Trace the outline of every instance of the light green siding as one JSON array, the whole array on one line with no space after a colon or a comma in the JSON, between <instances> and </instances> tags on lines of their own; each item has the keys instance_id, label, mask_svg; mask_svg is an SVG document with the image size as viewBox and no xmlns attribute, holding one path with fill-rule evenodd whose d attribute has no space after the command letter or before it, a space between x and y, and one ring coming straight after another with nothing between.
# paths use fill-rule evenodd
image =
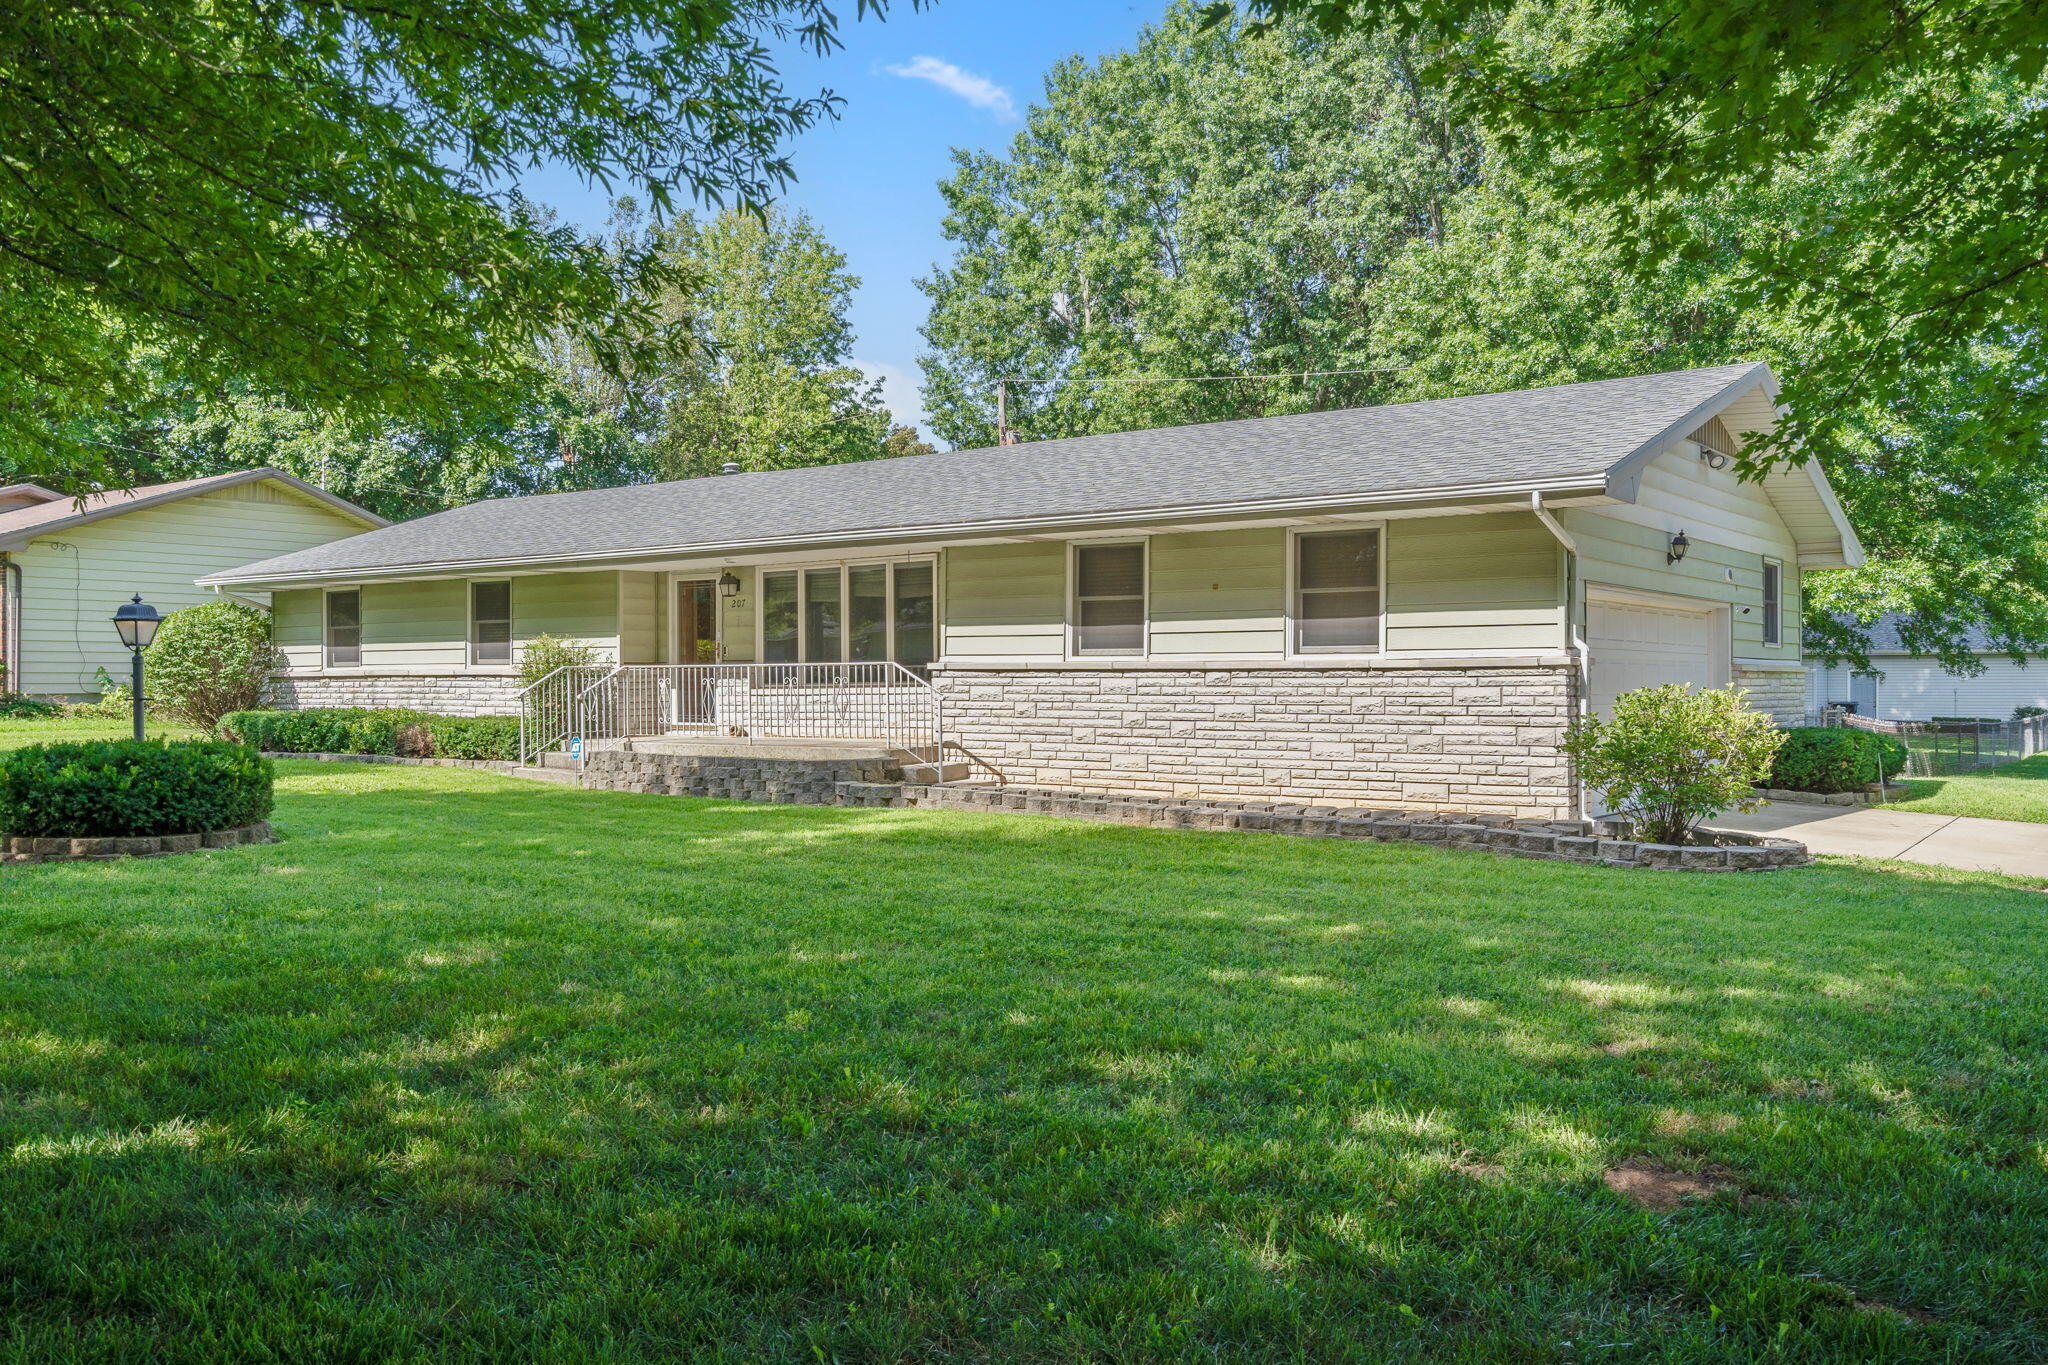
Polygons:
<instances>
[{"instance_id":1,"label":"light green siding","mask_svg":"<svg viewBox=\"0 0 2048 1365\"><path fill-rule=\"evenodd\" d=\"M1286 532L1278 527L1154 536L1150 542L1149 579L1149 653L1161 657L1282 653L1285 646Z\"/></svg>"},{"instance_id":2,"label":"light green siding","mask_svg":"<svg viewBox=\"0 0 2048 1365\"><path fill-rule=\"evenodd\" d=\"M78 697L97 694L96 671L102 667L118 679L126 679L130 660L109 622L115 608L135 593L165 612L220 598L195 585L194 579L368 530L364 523L284 485L261 481L224 488L74 526L56 528L12 554L22 571L21 676L9 684L35 694ZM269 595L253 591L242 596L264 603Z\"/></svg>"},{"instance_id":3,"label":"light green siding","mask_svg":"<svg viewBox=\"0 0 2048 1365\"><path fill-rule=\"evenodd\" d=\"M1458 653L1556 649L1564 647L1562 558L1557 542L1530 513L1393 520L1386 525L1386 646L1391 652ZM1148 537L1148 654L1155 659L1285 657L1289 537L1282 527L1161 533ZM944 554L946 657L1059 658L1064 652L1067 609L1067 546L1056 541L951 549Z\"/></svg>"},{"instance_id":4,"label":"light green siding","mask_svg":"<svg viewBox=\"0 0 2048 1365\"><path fill-rule=\"evenodd\" d=\"M618 575L620 612L618 662L633 664L666 662L666 655L660 652L665 644L666 611L662 610L661 593L664 580L660 574L645 572L623 572Z\"/></svg>"},{"instance_id":5,"label":"light green siding","mask_svg":"<svg viewBox=\"0 0 2048 1365\"><path fill-rule=\"evenodd\" d=\"M720 641L723 661L731 662L753 662L757 660L755 649L755 613L758 578L757 571L749 567L732 570L741 581L740 591L732 597L720 599L719 616Z\"/></svg>"},{"instance_id":6,"label":"light green siding","mask_svg":"<svg viewBox=\"0 0 2048 1365\"><path fill-rule=\"evenodd\" d=\"M395 670L460 671L468 667L468 579L361 584L362 671ZM607 661L618 657L621 575L611 572L517 576L511 580L514 637L520 643L543 633L591 646ZM322 668L326 589L300 589L277 592L273 612L273 637L293 669ZM652 648L652 622L641 623L637 648ZM649 585L642 595L649 612L656 600Z\"/></svg>"},{"instance_id":7,"label":"light green siding","mask_svg":"<svg viewBox=\"0 0 2048 1365\"><path fill-rule=\"evenodd\" d=\"M1729 605L1735 657L1798 660L1800 631L1800 584L1794 556L1785 553L1781 643L1773 648L1762 643L1762 555L1751 550L1730 548L1685 528L1689 545L1685 558L1675 564L1666 563L1670 532L1588 510L1565 513L1564 522L1580 547L1580 574L1586 583L1695 598Z\"/></svg>"},{"instance_id":8,"label":"light green siding","mask_svg":"<svg viewBox=\"0 0 2048 1365\"><path fill-rule=\"evenodd\" d=\"M1557 540L1529 513L1486 515L1389 521L1386 538L1386 647L1393 652L1479 653L1564 647L1565 642L1561 550Z\"/></svg>"},{"instance_id":9,"label":"light green siding","mask_svg":"<svg viewBox=\"0 0 2048 1365\"><path fill-rule=\"evenodd\" d=\"M942 555L943 595L941 654L945 656L977 656L1059 658L1064 650L1067 546L1059 541L1021 544L951 548Z\"/></svg>"}]
</instances>

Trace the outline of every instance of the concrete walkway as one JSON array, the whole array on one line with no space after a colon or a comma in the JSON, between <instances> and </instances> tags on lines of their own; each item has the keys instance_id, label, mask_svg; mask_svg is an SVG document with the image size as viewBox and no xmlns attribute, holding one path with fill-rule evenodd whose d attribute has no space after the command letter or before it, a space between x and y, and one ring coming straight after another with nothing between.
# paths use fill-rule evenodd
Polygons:
<instances>
[{"instance_id":1,"label":"concrete walkway","mask_svg":"<svg viewBox=\"0 0 2048 1365\"><path fill-rule=\"evenodd\" d=\"M1985 870L2048 880L2048 824L1867 808L1848 808L1772 802L1754 813L1728 813L1709 822L1714 827L1765 833L1782 833L1806 843L1813 853L1902 860L1969 870Z\"/></svg>"}]
</instances>

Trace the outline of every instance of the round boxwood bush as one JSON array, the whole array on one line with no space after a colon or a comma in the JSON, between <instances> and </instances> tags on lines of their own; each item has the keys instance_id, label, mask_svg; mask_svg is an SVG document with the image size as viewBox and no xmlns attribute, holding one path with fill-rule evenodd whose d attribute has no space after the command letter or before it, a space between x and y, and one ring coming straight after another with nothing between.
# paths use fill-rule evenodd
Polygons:
<instances>
[{"instance_id":1,"label":"round boxwood bush","mask_svg":"<svg viewBox=\"0 0 2048 1365\"><path fill-rule=\"evenodd\" d=\"M1833 793L1859 790L1883 776L1889 778L1903 769L1907 754L1906 745L1892 737L1845 727L1795 727L1784 731L1786 739L1776 755L1767 785L1774 788L1819 793Z\"/></svg>"},{"instance_id":2,"label":"round boxwood bush","mask_svg":"<svg viewBox=\"0 0 2048 1365\"><path fill-rule=\"evenodd\" d=\"M146 655L150 691L172 714L209 730L226 714L259 706L266 679L281 659L271 643L269 615L239 602L223 600L182 608L165 619Z\"/></svg>"},{"instance_id":3,"label":"round boxwood bush","mask_svg":"<svg viewBox=\"0 0 2048 1365\"><path fill-rule=\"evenodd\" d=\"M147 741L121 740L45 744L20 748L0 759L0 833L33 837L93 837L186 834L247 825L267 818L272 808L273 764L246 746L224 741Z\"/></svg>"}]
</instances>

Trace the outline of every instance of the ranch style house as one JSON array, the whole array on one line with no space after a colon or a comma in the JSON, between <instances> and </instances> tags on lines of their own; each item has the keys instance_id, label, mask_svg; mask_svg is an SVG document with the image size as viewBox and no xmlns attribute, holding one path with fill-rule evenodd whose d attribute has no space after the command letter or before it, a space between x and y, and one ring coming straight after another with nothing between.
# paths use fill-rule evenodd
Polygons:
<instances>
[{"instance_id":1,"label":"ranch style house","mask_svg":"<svg viewBox=\"0 0 2048 1365\"><path fill-rule=\"evenodd\" d=\"M1787 722L1803 711L1801 574L1861 562L1861 550L1817 462L1743 481L1733 457L1779 419L1771 370L1753 363L1511 392L482 502L204 577L206 587L272 595L281 707L402 706L442 712L528 714L540 748L696 736L720 743L881 741L913 755L969 765L978 780L1164 796L1306 800L1561 819L1579 813L1577 782L1555 745L1570 720L1651 683L1737 684ZM543 634L582 642L605 662L523 691L516 664L525 643Z\"/></svg>"}]
</instances>

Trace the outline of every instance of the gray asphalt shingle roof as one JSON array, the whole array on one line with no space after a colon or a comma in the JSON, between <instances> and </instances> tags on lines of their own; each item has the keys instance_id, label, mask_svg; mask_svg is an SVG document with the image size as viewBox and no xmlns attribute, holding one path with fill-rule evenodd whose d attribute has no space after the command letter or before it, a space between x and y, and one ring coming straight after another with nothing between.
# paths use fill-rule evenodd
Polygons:
<instances>
[{"instance_id":1,"label":"gray asphalt shingle roof","mask_svg":"<svg viewBox=\"0 0 2048 1365\"><path fill-rule=\"evenodd\" d=\"M631 555L811 537L914 533L920 529L1328 497L1367 496L1602 474L1758 367L1743 364L1476 396L1074 438L865 462L479 502L234 570L208 581L254 581L444 564Z\"/></svg>"}]
</instances>

